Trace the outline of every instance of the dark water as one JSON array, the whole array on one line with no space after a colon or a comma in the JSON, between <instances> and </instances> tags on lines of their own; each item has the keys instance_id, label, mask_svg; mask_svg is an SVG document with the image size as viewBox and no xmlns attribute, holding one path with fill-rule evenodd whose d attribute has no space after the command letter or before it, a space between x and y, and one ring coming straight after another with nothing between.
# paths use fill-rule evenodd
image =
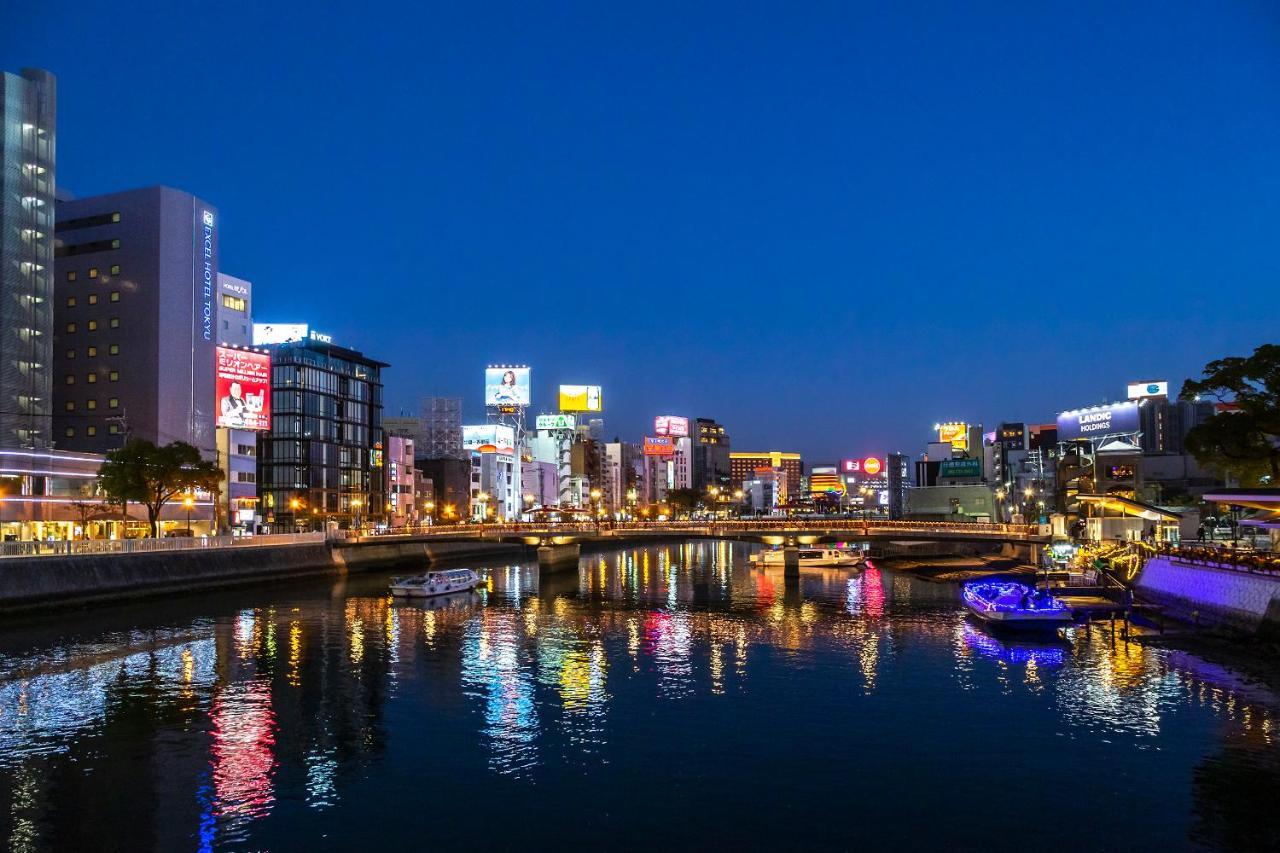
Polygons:
<instances>
[{"instance_id":1,"label":"dark water","mask_svg":"<svg viewBox=\"0 0 1280 853\"><path fill-rule=\"evenodd\" d=\"M1280 752L1275 697L1221 668L1181 653L1144 648L1096 627L1057 644L1009 645L966 623L954 588L877 570L806 572L799 587L786 588L780 572L748 569L745 547L706 542L593 556L578 571L539 578L535 566L493 566L489 592L432 607L389 602L384 574L198 596L25 621L0 630L0 828L10 849L634 849L1098 849L1275 848L1280 841Z\"/></svg>"}]
</instances>

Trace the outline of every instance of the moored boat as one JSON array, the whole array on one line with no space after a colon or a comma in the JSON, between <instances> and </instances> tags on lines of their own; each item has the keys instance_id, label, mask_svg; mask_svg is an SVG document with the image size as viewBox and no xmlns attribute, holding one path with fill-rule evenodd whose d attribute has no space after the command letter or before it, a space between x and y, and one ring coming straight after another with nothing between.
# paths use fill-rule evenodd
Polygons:
<instances>
[{"instance_id":1,"label":"moored boat","mask_svg":"<svg viewBox=\"0 0 1280 853\"><path fill-rule=\"evenodd\" d=\"M798 562L800 568L834 568L843 567L850 568L858 566L863 560L861 552L834 548L820 548L806 547L798 549ZM785 567L785 551L781 549L763 551L750 557L750 562L758 566L769 567Z\"/></svg>"},{"instance_id":2,"label":"moored boat","mask_svg":"<svg viewBox=\"0 0 1280 853\"><path fill-rule=\"evenodd\" d=\"M420 575L402 578L393 578L390 587L392 595L398 597L424 597L444 595L472 590L482 582L477 573L469 569L449 569L428 572Z\"/></svg>"},{"instance_id":3,"label":"moored boat","mask_svg":"<svg viewBox=\"0 0 1280 853\"><path fill-rule=\"evenodd\" d=\"M965 583L962 593L965 604L974 616L990 626L1020 630L1052 630L1072 624L1072 613L1064 603L1045 592L1023 583L1009 580L977 580Z\"/></svg>"}]
</instances>

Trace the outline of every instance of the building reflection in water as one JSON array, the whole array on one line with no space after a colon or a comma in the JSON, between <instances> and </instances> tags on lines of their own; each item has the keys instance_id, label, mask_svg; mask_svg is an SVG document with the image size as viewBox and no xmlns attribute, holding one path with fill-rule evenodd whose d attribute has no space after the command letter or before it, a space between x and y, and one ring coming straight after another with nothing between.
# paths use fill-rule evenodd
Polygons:
<instances>
[{"instance_id":1,"label":"building reflection in water","mask_svg":"<svg viewBox=\"0 0 1280 853\"><path fill-rule=\"evenodd\" d=\"M1041 643L998 639L965 619L953 589L880 570L803 572L799 584L784 584L781 570L751 568L745 547L721 541L588 554L578 571L544 575L532 564L494 566L478 594L410 603L390 601L383 578L351 576L340 585L265 605L207 612L202 602L185 602L166 628L76 630L95 639L57 642L0 657L0 795L10 849L48 848L56 825L93 812L93 802L72 801L84 788L51 781L105 770L105 756L161 794L145 818L129 813L114 820L147 823L145 847L265 848L255 834L301 809L318 821L337 814L353 778L373 777L387 760L388 737L410 752L439 731L433 760L456 762L453 770L531 782L568 764L587 774L620 749L638 749L629 728L639 712L765 706L785 700L780 684L832 691L833 703L856 714L859 698L873 696L876 707L902 700L907 657L948 675L911 696L989 694L1049 714L1050 732L1118 740L1139 750L1152 748L1175 722L1209 719L1214 746L1194 769L1195 834L1206 845L1256 847L1274 840L1245 822L1235 804L1241 777L1272 790L1277 774L1275 696L1193 656L1126 641L1100 626L1072 630L1062 641ZM252 601L257 593L244 591L228 600Z\"/></svg>"}]
</instances>

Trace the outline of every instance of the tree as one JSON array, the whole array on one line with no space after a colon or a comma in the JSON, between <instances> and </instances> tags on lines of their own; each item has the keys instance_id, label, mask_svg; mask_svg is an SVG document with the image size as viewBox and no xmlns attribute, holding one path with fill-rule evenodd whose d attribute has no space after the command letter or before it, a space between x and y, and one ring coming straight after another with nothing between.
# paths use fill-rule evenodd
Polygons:
<instances>
[{"instance_id":1,"label":"tree","mask_svg":"<svg viewBox=\"0 0 1280 853\"><path fill-rule=\"evenodd\" d=\"M699 505L701 496L698 491L693 489L677 488L668 491L667 500L673 511L673 515L680 513L689 514Z\"/></svg>"},{"instance_id":2,"label":"tree","mask_svg":"<svg viewBox=\"0 0 1280 853\"><path fill-rule=\"evenodd\" d=\"M180 441L161 446L142 439L130 439L119 449L108 452L98 475L99 486L112 502L126 508L130 501L146 506L152 537L159 537L159 517L165 505L181 494L198 489L214 492L223 476L222 471L215 463L203 460L195 447Z\"/></svg>"},{"instance_id":3,"label":"tree","mask_svg":"<svg viewBox=\"0 0 1280 853\"><path fill-rule=\"evenodd\" d=\"M1186 440L1186 448L1200 463L1232 475L1248 486L1263 482L1280 483L1280 344L1263 344L1249 357L1228 357L1211 362L1205 367L1203 379L1185 381L1181 394L1183 398L1206 396L1236 404L1234 410L1219 413L1189 431Z\"/></svg>"}]
</instances>

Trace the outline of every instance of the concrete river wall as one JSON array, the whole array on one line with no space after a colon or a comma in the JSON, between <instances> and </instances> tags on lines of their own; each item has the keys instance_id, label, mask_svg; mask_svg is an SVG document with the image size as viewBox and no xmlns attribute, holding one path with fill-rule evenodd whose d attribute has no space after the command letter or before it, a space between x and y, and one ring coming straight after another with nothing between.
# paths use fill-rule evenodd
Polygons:
<instances>
[{"instance_id":1,"label":"concrete river wall","mask_svg":"<svg viewBox=\"0 0 1280 853\"><path fill-rule=\"evenodd\" d=\"M1140 598L1164 606L1176 618L1202 625L1228 628L1250 634L1280 635L1280 577L1225 567L1189 563L1162 556L1147 561L1136 582Z\"/></svg>"},{"instance_id":2,"label":"concrete river wall","mask_svg":"<svg viewBox=\"0 0 1280 853\"><path fill-rule=\"evenodd\" d=\"M479 558L527 559L528 553L524 546L490 542L400 543L311 543L249 546L122 554L93 554L0 558L0 611L15 611L186 592L234 585L393 567L399 565L420 569L433 562Z\"/></svg>"}]
</instances>

